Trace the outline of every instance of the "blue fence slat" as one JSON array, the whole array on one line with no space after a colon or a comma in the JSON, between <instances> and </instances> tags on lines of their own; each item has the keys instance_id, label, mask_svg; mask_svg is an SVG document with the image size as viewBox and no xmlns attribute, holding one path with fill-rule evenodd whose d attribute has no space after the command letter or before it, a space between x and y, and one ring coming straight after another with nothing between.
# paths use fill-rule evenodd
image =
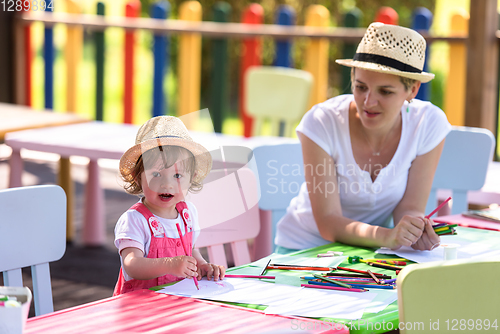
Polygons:
<instances>
[{"instance_id":1,"label":"blue fence slat","mask_svg":"<svg viewBox=\"0 0 500 334\"><path fill-rule=\"evenodd\" d=\"M44 51L45 73L44 83L45 91L44 89L45 107L47 109L53 109L53 95L54 75L53 71L54 61L54 56L53 33L53 28L45 26L44 31ZM49 12L53 11L53 7L46 6L45 11Z\"/></svg>"},{"instance_id":2,"label":"blue fence slat","mask_svg":"<svg viewBox=\"0 0 500 334\"><path fill-rule=\"evenodd\" d=\"M433 17L432 13L426 8L422 7L418 7L413 11L413 16L412 29L424 32L428 32L431 26ZM422 84L418 93L416 96L417 99L428 101L430 100L430 83L422 83ZM425 57L424 70L426 72L428 72L429 46L427 45Z\"/></svg>"},{"instance_id":3,"label":"blue fence slat","mask_svg":"<svg viewBox=\"0 0 500 334\"><path fill-rule=\"evenodd\" d=\"M292 40L276 40L276 57L274 63L275 66L292 67L291 49L292 45ZM291 6L287 5L280 5L277 11L275 23L279 25L286 25L288 26L295 25L296 17L295 10Z\"/></svg>"},{"instance_id":4,"label":"blue fence slat","mask_svg":"<svg viewBox=\"0 0 500 334\"><path fill-rule=\"evenodd\" d=\"M153 89L153 117L164 115L167 113L167 99L164 90L163 84L164 76L168 67L169 51L168 49L169 45L166 34L154 33L154 40L153 52L154 60ZM151 7L151 17L158 19L166 19L170 11L170 3L162 1L154 4Z\"/></svg>"}]
</instances>

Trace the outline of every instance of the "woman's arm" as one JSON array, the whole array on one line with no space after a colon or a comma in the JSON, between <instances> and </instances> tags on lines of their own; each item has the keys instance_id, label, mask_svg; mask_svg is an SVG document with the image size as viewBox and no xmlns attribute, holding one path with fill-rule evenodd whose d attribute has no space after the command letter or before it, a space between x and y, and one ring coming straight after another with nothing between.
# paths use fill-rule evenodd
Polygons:
<instances>
[{"instance_id":1,"label":"woman's arm","mask_svg":"<svg viewBox=\"0 0 500 334\"><path fill-rule=\"evenodd\" d=\"M321 237L329 241L364 246L377 247L391 244L388 239L390 235L390 229L374 226L347 218L342 215L335 164L333 160L325 151L309 138L305 135L299 132L298 135L301 142L304 162L304 172L313 214L320 233ZM318 166L324 166L324 168L315 168ZM323 173L324 169L328 173Z\"/></svg>"},{"instance_id":2,"label":"woman's arm","mask_svg":"<svg viewBox=\"0 0 500 334\"><path fill-rule=\"evenodd\" d=\"M135 279L148 280L168 274L183 278L189 278L198 276L197 271L197 261L194 257L184 256L157 258L145 258L142 250L134 247L127 247L122 250L121 254L123 261L123 268L129 276Z\"/></svg>"},{"instance_id":3,"label":"woman's arm","mask_svg":"<svg viewBox=\"0 0 500 334\"><path fill-rule=\"evenodd\" d=\"M426 250L431 249L437 244L439 244L439 236L434 233L430 221L423 218L426 205L433 181L434 176L444 145L444 140L429 152L415 158L410 169L405 193L402 199L393 212L393 218L396 227L400 224L414 223L416 219L424 222L425 230L421 237L416 243L412 243L411 246L416 249ZM398 232L398 228L394 228L395 232Z\"/></svg>"}]
</instances>

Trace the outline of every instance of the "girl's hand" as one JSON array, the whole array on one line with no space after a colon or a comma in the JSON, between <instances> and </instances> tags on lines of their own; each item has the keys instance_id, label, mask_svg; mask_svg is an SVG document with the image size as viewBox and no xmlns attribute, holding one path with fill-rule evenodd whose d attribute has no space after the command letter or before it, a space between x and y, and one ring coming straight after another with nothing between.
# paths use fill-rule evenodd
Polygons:
<instances>
[{"instance_id":1,"label":"girl's hand","mask_svg":"<svg viewBox=\"0 0 500 334\"><path fill-rule=\"evenodd\" d=\"M399 222L392 230L389 236L388 247L394 250L398 249L402 246L407 246L409 247L415 244L421 237L423 233L426 223L424 217L417 217L405 215ZM421 247L421 244L418 246Z\"/></svg>"},{"instance_id":2,"label":"girl's hand","mask_svg":"<svg viewBox=\"0 0 500 334\"><path fill-rule=\"evenodd\" d=\"M219 279L223 280L225 273L225 268L222 266L214 264L208 263L204 263L198 267L198 276L201 277L206 276L209 281L213 276L214 280L214 281L218 281Z\"/></svg>"},{"instance_id":3,"label":"girl's hand","mask_svg":"<svg viewBox=\"0 0 500 334\"><path fill-rule=\"evenodd\" d=\"M422 235L418 241L411 246L414 250L431 250L439 246L440 242L440 238L435 232L432 226L432 220L424 218L425 222L425 227Z\"/></svg>"},{"instance_id":4,"label":"girl's hand","mask_svg":"<svg viewBox=\"0 0 500 334\"><path fill-rule=\"evenodd\" d=\"M183 256L179 256L168 258L171 268L170 273L178 277L185 278L190 278L198 276L197 267L197 262L194 257L182 255Z\"/></svg>"}]
</instances>

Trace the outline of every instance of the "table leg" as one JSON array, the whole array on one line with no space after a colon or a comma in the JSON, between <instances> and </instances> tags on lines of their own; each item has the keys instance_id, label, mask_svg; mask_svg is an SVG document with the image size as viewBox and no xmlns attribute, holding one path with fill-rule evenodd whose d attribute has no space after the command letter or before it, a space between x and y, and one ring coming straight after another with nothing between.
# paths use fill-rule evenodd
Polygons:
<instances>
[{"instance_id":1,"label":"table leg","mask_svg":"<svg viewBox=\"0 0 500 334\"><path fill-rule=\"evenodd\" d=\"M64 190L66 194L67 200L67 221L66 240L71 243L74 239L75 232L74 231L73 217L74 199L74 188L71 176L71 165L69 157L61 157L59 163L59 168L58 183Z\"/></svg>"},{"instance_id":2,"label":"table leg","mask_svg":"<svg viewBox=\"0 0 500 334\"><path fill-rule=\"evenodd\" d=\"M85 195L85 215L83 229L83 241L86 246L100 246L104 244L106 240L104 210L104 192L100 185L99 176L99 168L97 160L90 160L88 167L88 177Z\"/></svg>"},{"instance_id":3,"label":"table leg","mask_svg":"<svg viewBox=\"0 0 500 334\"><path fill-rule=\"evenodd\" d=\"M14 149L13 149L11 155L9 159L9 165L10 169L9 176L9 188L17 187L21 187L22 185L22 175L24 167L23 161L21 157L20 150Z\"/></svg>"}]
</instances>

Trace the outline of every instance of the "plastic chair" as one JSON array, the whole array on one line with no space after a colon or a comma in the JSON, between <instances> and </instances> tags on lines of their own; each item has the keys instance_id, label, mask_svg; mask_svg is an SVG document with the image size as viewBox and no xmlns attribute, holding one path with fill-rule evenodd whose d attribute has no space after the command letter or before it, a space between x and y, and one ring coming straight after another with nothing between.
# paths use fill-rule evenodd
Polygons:
<instances>
[{"instance_id":1,"label":"plastic chair","mask_svg":"<svg viewBox=\"0 0 500 334\"><path fill-rule=\"evenodd\" d=\"M437 205L437 189L451 189L453 202L451 213L456 214L462 213L468 209L467 195L468 191L481 189L484 185L489 164L492 160L495 143L495 139L493 135L489 130L481 128L465 127L459 127L455 126L446 138L443 150L434 178L430 195L427 203L426 212L431 212Z\"/></svg>"},{"instance_id":2,"label":"plastic chair","mask_svg":"<svg viewBox=\"0 0 500 334\"><path fill-rule=\"evenodd\" d=\"M210 262L227 267L227 259L224 248L224 244L230 244L235 266L251 263L250 251L247 240L256 237L259 232L260 226L258 203L258 191L256 178L253 172L247 168L228 170L212 170L204 181L202 192L188 195L187 200L191 201L197 207L201 232L196 242L196 248L207 247Z\"/></svg>"},{"instance_id":3,"label":"plastic chair","mask_svg":"<svg viewBox=\"0 0 500 334\"><path fill-rule=\"evenodd\" d=\"M61 187L53 185L43 185L0 190L0 234L2 238L0 245L0 270L3 274L4 284L8 286L23 286L21 268L31 266L31 271L33 283L33 292L36 316L53 312L53 304L49 262L57 261L64 255L66 247L66 195Z\"/></svg>"},{"instance_id":4,"label":"plastic chair","mask_svg":"<svg viewBox=\"0 0 500 334\"><path fill-rule=\"evenodd\" d=\"M281 67L267 66L255 66L249 68L245 75L245 107L248 112L255 120L253 135L259 135L264 119L269 119L271 126L271 134L275 136L280 136L280 121L284 122L283 136L292 137L294 123L298 122L307 110L313 78L309 72L297 69Z\"/></svg>"},{"instance_id":5,"label":"plastic chair","mask_svg":"<svg viewBox=\"0 0 500 334\"><path fill-rule=\"evenodd\" d=\"M485 329L485 319L489 320L489 328L496 320L496 326L500 325L497 320L500 313L500 284L498 284L498 278L500 274L500 258L479 261L467 259L433 262L410 265L402 270L397 277L397 284L399 319L405 328L400 328L400 333L453 333L458 330L472 332L481 332L481 327ZM470 279L473 273L474 278Z\"/></svg>"},{"instance_id":6,"label":"plastic chair","mask_svg":"<svg viewBox=\"0 0 500 334\"><path fill-rule=\"evenodd\" d=\"M271 254L274 249L274 241L276 226L277 223L286 212L291 200L298 194L301 186L305 179L301 145L298 140L294 143L261 146L254 149L254 155L255 163L258 175L261 195L259 202L259 208L265 211L261 211L261 232L256 239L256 257L263 257Z\"/></svg>"}]
</instances>

